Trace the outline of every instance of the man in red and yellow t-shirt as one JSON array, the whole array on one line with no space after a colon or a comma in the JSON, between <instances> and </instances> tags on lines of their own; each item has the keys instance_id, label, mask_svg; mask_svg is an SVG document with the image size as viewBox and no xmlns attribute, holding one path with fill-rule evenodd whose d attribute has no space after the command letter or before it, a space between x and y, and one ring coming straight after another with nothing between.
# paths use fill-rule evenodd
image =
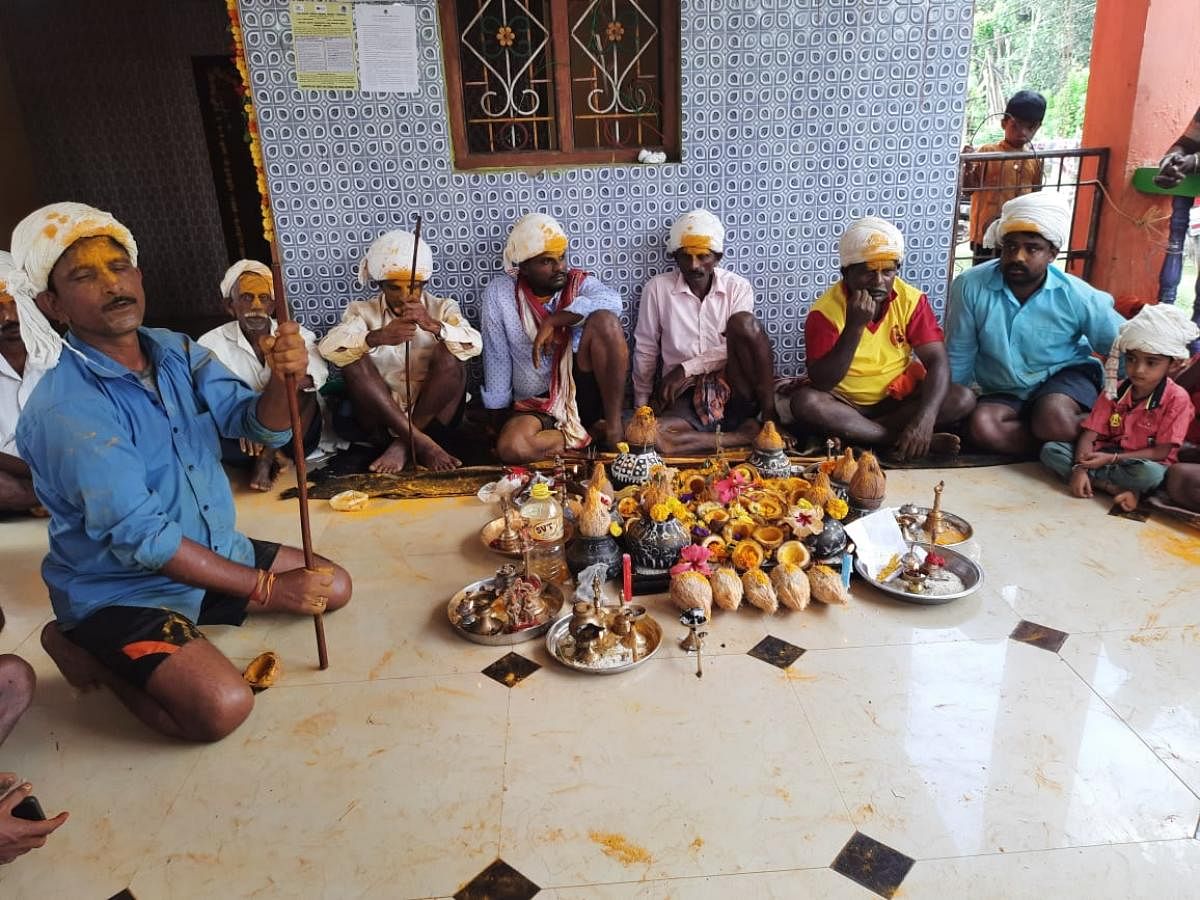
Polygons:
<instances>
[{"instance_id":1,"label":"man in red and yellow t-shirt","mask_svg":"<svg viewBox=\"0 0 1200 900\"><path fill-rule=\"evenodd\" d=\"M805 326L808 377L780 387L790 410L795 431L818 435L835 435L850 443L885 448L903 459L958 452L958 436L938 430L965 417L975 405L970 390L950 382L943 334L925 294L898 277L903 251L903 237L893 224L870 216L852 223L839 240L841 278L812 305Z\"/></svg>"}]
</instances>

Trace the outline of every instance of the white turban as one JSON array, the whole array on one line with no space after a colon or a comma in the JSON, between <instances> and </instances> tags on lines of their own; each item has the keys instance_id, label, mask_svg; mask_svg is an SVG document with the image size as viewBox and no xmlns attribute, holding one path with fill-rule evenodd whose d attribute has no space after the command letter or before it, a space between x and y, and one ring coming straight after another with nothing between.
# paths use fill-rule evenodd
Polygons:
<instances>
[{"instance_id":1,"label":"white turban","mask_svg":"<svg viewBox=\"0 0 1200 900\"><path fill-rule=\"evenodd\" d=\"M63 253L79 239L104 235L111 237L124 247L133 265L137 266L138 252L137 245L128 229L108 213L80 203L62 202L43 207L30 214L18 223L12 234L12 254L17 264L25 270L36 292L46 291L50 272Z\"/></svg>"},{"instance_id":2,"label":"white turban","mask_svg":"<svg viewBox=\"0 0 1200 900\"><path fill-rule=\"evenodd\" d=\"M844 268L861 263L877 263L887 261L901 262L904 255L904 240L902 234L894 225L878 217L865 217L852 222L846 229L839 241L839 252L840 266Z\"/></svg>"},{"instance_id":3,"label":"white turban","mask_svg":"<svg viewBox=\"0 0 1200 900\"><path fill-rule=\"evenodd\" d=\"M271 269L257 260L241 259L228 268L220 283L220 289L222 297L227 300L235 299L234 293L237 289L238 282L242 275L250 273L260 275L273 285L273 275Z\"/></svg>"},{"instance_id":4,"label":"white turban","mask_svg":"<svg viewBox=\"0 0 1200 900\"><path fill-rule=\"evenodd\" d=\"M983 243L985 247L994 248L1005 235L1012 232L1028 232L1038 234L1057 248L1063 248L1068 243L1071 218L1071 210L1066 200L1061 194L1051 191L1039 191L1017 197L1003 204L1000 217L989 226L985 234Z\"/></svg>"},{"instance_id":5,"label":"white turban","mask_svg":"<svg viewBox=\"0 0 1200 900\"><path fill-rule=\"evenodd\" d=\"M392 280L408 282L412 277L414 242L415 236L410 231L394 230L383 234L374 241L359 265L358 276L360 284L366 285L370 281L383 281ZM422 238L417 252L416 281L428 281L433 271L432 250Z\"/></svg>"},{"instance_id":6,"label":"white turban","mask_svg":"<svg viewBox=\"0 0 1200 900\"><path fill-rule=\"evenodd\" d=\"M506 272L516 276L519 264L544 253L563 254L567 247L567 236L561 225L551 216L541 213L528 213L515 222L508 238L503 254L503 265Z\"/></svg>"},{"instance_id":7,"label":"white turban","mask_svg":"<svg viewBox=\"0 0 1200 900\"><path fill-rule=\"evenodd\" d=\"M716 216L704 209L695 209L681 215L672 225L667 242L668 253L673 254L681 249L691 253L707 252L724 253L724 226Z\"/></svg>"},{"instance_id":8,"label":"white turban","mask_svg":"<svg viewBox=\"0 0 1200 900\"><path fill-rule=\"evenodd\" d=\"M56 365L61 351L62 341L38 308L34 299L35 292L24 270L17 266L12 256L4 251L0 251L0 292L11 296L16 302L22 340L25 346L29 361L39 368L47 369Z\"/></svg>"},{"instance_id":9,"label":"white turban","mask_svg":"<svg viewBox=\"0 0 1200 900\"><path fill-rule=\"evenodd\" d=\"M1132 350L1179 359L1187 359L1190 355L1189 345L1200 337L1200 331L1183 310L1173 305L1159 303L1143 306L1133 318L1122 323L1105 364L1106 392L1110 398L1116 398L1120 363L1126 351Z\"/></svg>"}]
</instances>

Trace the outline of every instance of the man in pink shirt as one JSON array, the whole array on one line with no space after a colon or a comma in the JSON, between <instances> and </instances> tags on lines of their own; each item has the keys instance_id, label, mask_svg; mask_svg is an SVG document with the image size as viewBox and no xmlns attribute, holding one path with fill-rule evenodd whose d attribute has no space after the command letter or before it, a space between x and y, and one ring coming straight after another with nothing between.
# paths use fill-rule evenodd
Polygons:
<instances>
[{"instance_id":1,"label":"man in pink shirt","mask_svg":"<svg viewBox=\"0 0 1200 900\"><path fill-rule=\"evenodd\" d=\"M724 228L720 221L708 211L697 209L684 214L672 225L667 247L678 268L653 277L643 288L635 337L633 376L635 407L651 405L659 416L660 450L669 455L712 451L718 425L725 436L723 446L748 445L759 431L759 420L776 419L772 347L755 313L753 291L747 280L718 266L724 250Z\"/></svg>"}]
</instances>

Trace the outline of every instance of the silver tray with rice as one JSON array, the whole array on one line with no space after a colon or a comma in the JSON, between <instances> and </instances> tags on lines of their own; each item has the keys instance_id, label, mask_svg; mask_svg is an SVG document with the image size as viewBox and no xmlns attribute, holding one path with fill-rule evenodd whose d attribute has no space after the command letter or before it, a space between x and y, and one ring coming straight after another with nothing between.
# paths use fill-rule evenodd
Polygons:
<instances>
[{"instance_id":1,"label":"silver tray with rice","mask_svg":"<svg viewBox=\"0 0 1200 900\"><path fill-rule=\"evenodd\" d=\"M855 558L855 570L864 581L881 591L906 602L924 605L940 605L973 594L984 582L984 573L980 566L965 555L940 545L936 551L945 561L942 567L946 576L946 580L927 578L924 591L913 592L905 580L898 561L896 566L889 571L886 566L878 580L871 577L866 566L861 559ZM909 550L917 549L925 554L926 546L909 542Z\"/></svg>"}]
</instances>

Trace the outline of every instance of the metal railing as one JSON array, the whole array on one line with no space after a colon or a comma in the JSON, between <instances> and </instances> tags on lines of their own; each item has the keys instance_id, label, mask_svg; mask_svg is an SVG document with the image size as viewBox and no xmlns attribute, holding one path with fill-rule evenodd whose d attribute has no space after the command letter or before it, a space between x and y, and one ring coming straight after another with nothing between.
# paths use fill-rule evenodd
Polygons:
<instances>
[{"instance_id":1,"label":"metal railing","mask_svg":"<svg viewBox=\"0 0 1200 900\"><path fill-rule=\"evenodd\" d=\"M992 193L1005 194L1006 198L1039 190L1052 190L1066 195L1072 211L1070 238L1066 247L1060 248L1058 261L1064 268L1086 280L1090 278L1095 255L1095 244L1104 200L1109 154L1109 148L1074 148L1025 152L965 153L961 155L956 194L955 217L947 278L947 288L957 273L974 264L974 255L970 249L968 224L972 195ZM1043 166L1042 180L1037 183L964 186L964 170L973 163L990 164L993 172L996 164L1018 163L1041 159Z\"/></svg>"}]
</instances>

